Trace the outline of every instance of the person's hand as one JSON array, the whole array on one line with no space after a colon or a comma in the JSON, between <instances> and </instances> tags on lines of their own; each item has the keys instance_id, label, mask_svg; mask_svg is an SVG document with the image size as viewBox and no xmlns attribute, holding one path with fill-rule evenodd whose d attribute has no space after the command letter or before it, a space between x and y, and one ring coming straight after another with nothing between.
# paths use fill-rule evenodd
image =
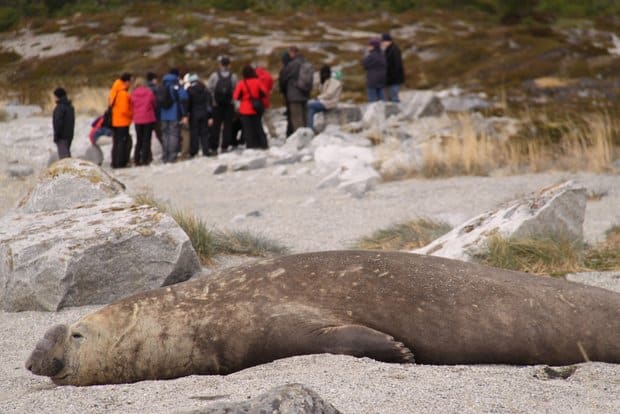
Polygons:
<instances>
[{"instance_id":1,"label":"person's hand","mask_svg":"<svg viewBox=\"0 0 620 414\"><path fill-rule=\"evenodd\" d=\"M213 118L209 118L208 121L208 126L211 127L212 127L213 123Z\"/></svg>"},{"instance_id":2,"label":"person's hand","mask_svg":"<svg viewBox=\"0 0 620 414\"><path fill-rule=\"evenodd\" d=\"M189 117L186 116L182 117L181 122L181 124L186 125L188 124L188 118Z\"/></svg>"}]
</instances>

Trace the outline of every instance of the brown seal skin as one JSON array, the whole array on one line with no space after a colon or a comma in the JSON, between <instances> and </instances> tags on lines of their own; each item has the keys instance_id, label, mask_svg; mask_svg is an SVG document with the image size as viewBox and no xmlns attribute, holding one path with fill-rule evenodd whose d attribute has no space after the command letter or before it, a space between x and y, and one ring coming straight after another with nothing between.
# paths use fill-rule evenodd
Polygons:
<instances>
[{"instance_id":1,"label":"brown seal skin","mask_svg":"<svg viewBox=\"0 0 620 414\"><path fill-rule=\"evenodd\" d=\"M186 282L126 298L87 315L73 324L53 326L38 344L25 365L32 373L48 376L57 384L90 385L172 378L194 374L225 374L288 356L318 353L344 354L390 362L415 362L431 364L467 364L480 363L565 365L589 360L620 363L620 294L561 280L508 271L470 263L400 252L335 251L293 255L253 263L224 271L204 279Z\"/></svg>"}]
</instances>

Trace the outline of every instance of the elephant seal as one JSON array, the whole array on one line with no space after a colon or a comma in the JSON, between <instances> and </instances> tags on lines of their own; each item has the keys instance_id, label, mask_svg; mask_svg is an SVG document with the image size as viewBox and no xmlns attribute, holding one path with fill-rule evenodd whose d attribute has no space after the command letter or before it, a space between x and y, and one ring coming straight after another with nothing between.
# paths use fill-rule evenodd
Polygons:
<instances>
[{"instance_id":1,"label":"elephant seal","mask_svg":"<svg viewBox=\"0 0 620 414\"><path fill-rule=\"evenodd\" d=\"M332 251L292 255L256 262L223 271L203 279L185 282L128 297L85 316L73 324L53 326L39 342L26 363L26 367L35 374L49 376L55 384L86 385L133 382L142 380L165 379L195 374L225 374L288 356L318 353L344 354L390 362L409 363L415 362L430 364L470 364L479 363L564 365L590 360L620 363L620 294L559 279L548 278L447 259L401 252L356 251Z\"/></svg>"}]
</instances>

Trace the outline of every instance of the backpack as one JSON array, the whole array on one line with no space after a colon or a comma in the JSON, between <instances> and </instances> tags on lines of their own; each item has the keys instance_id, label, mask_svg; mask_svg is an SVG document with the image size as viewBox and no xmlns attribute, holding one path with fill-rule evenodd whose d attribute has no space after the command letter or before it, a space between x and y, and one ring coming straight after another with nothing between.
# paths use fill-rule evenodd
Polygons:
<instances>
[{"instance_id":1,"label":"backpack","mask_svg":"<svg viewBox=\"0 0 620 414\"><path fill-rule=\"evenodd\" d=\"M158 85L155 92L157 105L160 108L164 109L168 109L172 107L174 103L174 99L170 90L169 86L165 84L160 84L162 85Z\"/></svg>"},{"instance_id":2,"label":"backpack","mask_svg":"<svg viewBox=\"0 0 620 414\"><path fill-rule=\"evenodd\" d=\"M217 80L214 89L213 93L214 99L217 104L224 105L230 104L232 101L233 90L232 89L232 74L226 77L221 75L219 71L217 71Z\"/></svg>"},{"instance_id":3,"label":"backpack","mask_svg":"<svg viewBox=\"0 0 620 414\"><path fill-rule=\"evenodd\" d=\"M297 79L296 84L297 88L306 93L310 93L312 89L314 76L314 69L312 65L307 61L303 61L300 65L299 73Z\"/></svg>"}]
</instances>

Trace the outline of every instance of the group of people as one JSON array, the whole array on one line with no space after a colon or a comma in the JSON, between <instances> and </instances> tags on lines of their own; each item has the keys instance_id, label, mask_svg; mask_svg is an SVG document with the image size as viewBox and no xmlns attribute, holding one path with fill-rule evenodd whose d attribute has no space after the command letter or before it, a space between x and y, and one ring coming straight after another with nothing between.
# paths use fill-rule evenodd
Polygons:
<instances>
[{"instance_id":1,"label":"group of people","mask_svg":"<svg viewBox=\"0 0 620 414\"><path fill-rule=\"evenodd\" d=\"M147 165L152 161L151 138L154 132L162 147L162 159L164 163L175 162L178 157L193 157L202 150L202 154L209 157L235 148L244 142L247 148L268 149L268 141L262 121L264 111L270 107L270 99L274 81L269 72L259 65L244 65L240 80L230 69L230 58L223 56L218 59L219 66L204 83L196 73L185 73L182 77L178 69L172 68L159 80L156 74L150 72L143 78L124 73L114 81L108 97L109 123L103 115L93 122L90 138L94 144L98 136L112 134L111 168L128 167L133 144L130 133L130 125L134 123L136 139L133 157L134 166ZM282 55L282 67L279 73L278 84L286 106L287 136L302 127L314 128L314 115L336 107L340 99L343 87L339 71L333 71L329 65L323 65L319 71L318 97L310 100L314 81L314 69L296 46L291 46ZM399 90L404 81L404 73L400 49L394 44L390 35L386 33L380 38L371 39L362 63L366 73L366 83L369 102L385 99L399 102ZM54 141L57 145L59 158L69 157L75 119L74 109L64 89L58 87L54 92L57 104L53 114Z\"/></svg>"},{"instance_id":2,"label":"group of people","mask_svg":"<svg viewBox=\"0 0 620 414\"><path fill-rule=\"evenodd\" d=\"M268 148L267 137L262 127L262 116L264 109L270 107L270 95L274 80L264 68L247 65L243 68L241 81L230 69L230 59L224 56L219 59L219 68L210 76L205 84L196 73L186 73L182 78L178 69L174 68L164 75L159 83L155 73L148 73L145 79L138 77L132 81L132 74L124 73L115 81L109 93L108 102L112 115L110 128L113 134L111 168L120 168L128 166L132 144L129 129L133 121L135 127L136 143L134 151L134 166L147 165L152 161L151 138L154 131L162 146L162 159L164 163L175 162L180 154L185 157L193 157L202 150L203 155L210 156L235 148L243 141L247 148ZM238 125L235 129L235 118L238 114ZM252 104L257 99L261 105Z\"/></svg>"},{"instance_id":3,"label":"group of people","mask_svg":"<svg viewBox=\"0 0 620 414\"><path fill-rule=\"evenodd\" d=\"M405 78L404 70L400 48L394 42L389 33L383 33L381 38L373 38L369 40L366 53L363 59L363 66L366 72L366 79L367 93L369 102L382 101L386 100L394 102L400 102L399 95L400 87L404 84Z\"/></svg>"}]
</instances>

